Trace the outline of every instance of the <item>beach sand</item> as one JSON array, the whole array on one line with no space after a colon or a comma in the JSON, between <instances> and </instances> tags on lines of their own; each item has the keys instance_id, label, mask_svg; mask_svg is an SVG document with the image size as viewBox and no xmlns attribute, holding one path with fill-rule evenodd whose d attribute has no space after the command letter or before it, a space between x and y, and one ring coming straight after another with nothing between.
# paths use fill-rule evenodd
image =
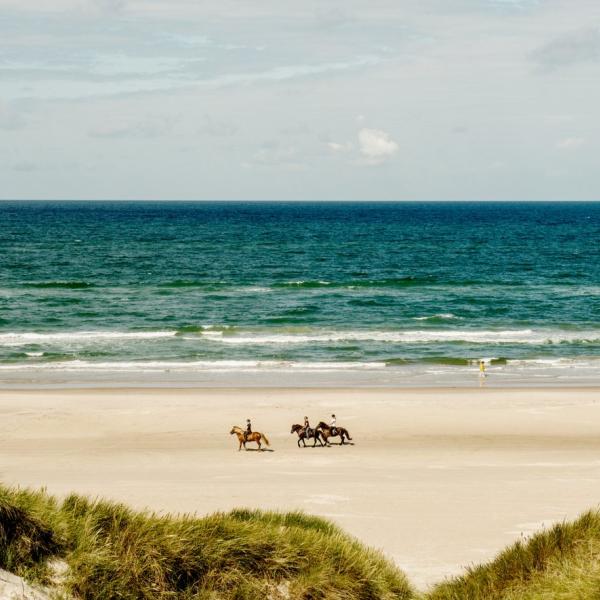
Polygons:
<instances>
[{"instance_id":1,"label":"beach sand","mask_svg":"<svg viewBox=\"0 0 600 600\"><path fill-rule=\"evenodd\" d=\"M491 558L506 545L550 522L571 518L600 501L600 389L272 389L139 389L0 391L0 477L3 483L45 488L61 495L72 491L124 501L138 508L147 507L157 511L206 513L240 507L304 511L328 517L369 545L383 550L421 589L468 566ZM314 424L334 413L354 438L355 446L298 449L289 427L308 414ZM237 452L237 441L228 433L233 424L242 425L251 416L255 430L267 432L273 452Z\"/></svg>"}]
</instances>

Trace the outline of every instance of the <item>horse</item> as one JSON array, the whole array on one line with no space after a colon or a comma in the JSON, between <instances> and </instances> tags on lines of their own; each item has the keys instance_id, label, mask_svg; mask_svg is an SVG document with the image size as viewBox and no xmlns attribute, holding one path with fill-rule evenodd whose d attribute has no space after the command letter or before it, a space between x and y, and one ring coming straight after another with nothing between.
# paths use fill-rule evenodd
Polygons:
<instances>
[{"instance_id":1,"label":"horse","mask_svg":"<svg viewBox=\"0 0 600 600\"><path fill-rule=\"evenodd\" d=\"M238 452L240 451L243 445L247 451L246 444L248 442L253 442L257 443L259 452L262 450L261 445L261 440L263 440L268 447L271 444L265 434L258 432L252 432L248 435L246 440L245 437L245 432L241 427L237 426L233 426L230 432L230 435L236 434L238 438L239 444Z\"/></svg>"},{"instance_id":2,"label":"horse","mask_svg":"<svg viewBox=\"0 0 600 600\"><path fill-rule=\"evenodd\" d=\"M297 433L298 437L297 443L299 448L302 441L304 447L306 447L305 439L314 438L313 447L315 447L317 442L318 441L322 447L324 446L323 441L324 437L322 432L317 429L308 428L308 430L303 426L299 424L293 424L291 430L290 434Z\"/></svg>"},{"instance_id":3,"label":"horse","mask_svg":"<svg viewBox=\"0 0 600 600\"><path fill-rule=\"evenodd\" d=\"M321 431L326 444L329 445L328 438L340 436L341 440L341 445L345 445L345 439L352 441L348 431L344 428L339 426L335 428L335 433L332 433L332 428L324 422L319 422L316 429Z\"/></svg>"}]
</instances>

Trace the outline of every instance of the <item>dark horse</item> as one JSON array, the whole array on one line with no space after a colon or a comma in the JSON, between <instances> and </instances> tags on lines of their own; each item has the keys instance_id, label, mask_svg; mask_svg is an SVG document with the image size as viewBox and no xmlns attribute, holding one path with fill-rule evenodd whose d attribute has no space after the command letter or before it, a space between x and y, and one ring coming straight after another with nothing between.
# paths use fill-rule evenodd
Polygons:
<instances>
[{"instance_id":1,"label":"dark horse","mask_svg":"<svg viewBox=\"0 0 600 600\"><path fill-rule=\"evenodd\" d=\"M305 439L314 438L313 447L315 447L318 440L321 446L324 446L323 441L321 441L325 439L323 434L320 430L316 429L309 428L308 430L303 426L299 424L293 424L290 433L298 433L298 447L300 447L300 442L302 442L303 446L306 447Z\"/></svg>"},{"instance_id":2,"label":"dark horse","mask_svg":"<svg viewBox=\"0 0 600 600\"><path fill-rule=\"evenodd\" d=\"M346 439L353 441L346 429L342 427L336 427L334 432L331 427L324 422L319 422L316 429L321 432L324 438L326 444L329 445L329 438L339 436L341 439L341 445L344 445Z\"/></svg>"}]
</instances>

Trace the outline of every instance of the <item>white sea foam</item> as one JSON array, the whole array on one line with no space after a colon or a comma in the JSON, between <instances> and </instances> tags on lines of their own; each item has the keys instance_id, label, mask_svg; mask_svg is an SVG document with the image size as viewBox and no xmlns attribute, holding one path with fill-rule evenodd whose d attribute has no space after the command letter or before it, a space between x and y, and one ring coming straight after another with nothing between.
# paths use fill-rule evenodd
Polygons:
<instances>
[{"instance_id":1,"label":"white sea foam","mask_svg":"<svg viewBox=\"0 0 600 600\"><path fill-rule=\"evenodd\" d=\"M571 331L523 329L519 330L454 330L426 330L380 331L365 330L353 331L333 331L327 332L319 331L295 334L296 333L229 333L225 335L221 332L212 332L209 337L213 340L226 344L249 345L290 344L353 342L421 343L440 342L464 342L476 344L508 344L512 343L537 345L575 342L586 343L600 343L600 331ZM204 331L203 336L208 334Z\"/></svg>"},{"instance_id":2,"label":"white sea foam","mask_svg":"<svg viewBox=\"0 0 600 600\"><path fill-rule=\"evenodd\" d=\"M450 313L438 313L440 314L429 315L431 316L414 317L413 320L421 321L434 320L443 319L447 320L458 319L462 318Z\"/></svg>"},{"instance_id":3,"label":"white sea foam","mask_svg":"<svg viewBox=\"0 0 600 600\"><path fill-rule=\"evenodd\" d=\"M242 345L304 344L315 343L373 342L414 344L440 342L463 342L475 344L530 344L537 345L567 343L596 344L600 343L600 330L574 331L543 329L491 330L459 329L428 329L393 331L367 330L329 331L317 329L312 330L275 332L243 330L232 328L222 328L212 325L206 325L197 333L182 333L177 339L197 341L203 339L225 344ZM178 331L83 331L46 333L26 332L0 333L0 346L21 346L29 344L54 344L62 342L85 343L157 339L178 337Z\"/></svg>"},{"instance_id":4,"label":"white sea foam","mask_svg":"<svg viewBox=\"0 0 600 600\"><path fill-rule=\"evenodd\" d=\"M147 339L171 337L176 335L177 331L146 331L132 332L110 331L76 331L72 332L39 333L27 332L21 332L0 334L0 346L14 346L52 342L70 341L81 342L92 342L96 340L140 339Z\"/></svg>"}]
</instances>

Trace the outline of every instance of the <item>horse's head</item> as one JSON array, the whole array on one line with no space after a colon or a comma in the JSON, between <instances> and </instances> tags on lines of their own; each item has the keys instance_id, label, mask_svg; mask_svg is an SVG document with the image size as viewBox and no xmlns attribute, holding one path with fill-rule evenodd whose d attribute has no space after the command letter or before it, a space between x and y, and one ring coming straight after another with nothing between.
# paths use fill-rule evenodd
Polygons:
<instances>
[{"instance_id":1,"label":"horse's head","mask_svg":"<svg viewBox=\"0 0 600 600\"><path fill-rule=\"evenodd\" d=\"M230 436L231 435L238 433L240 430L241 429L237 426L233 426L230 432Z\"/></svg>"},{"instance_id":2,"label":"horse's head","mask_svg":"<svg viewBox=\"0 0 600 600\"><path fill-rule=\"evenodd\" d=\"M317 426L317 429L329 429L329 427L325 422L321 421Z\"/></svg>"},{"instance_id":3,"label":"horse's head","mask_svg":"<svg viewBox=\"0 0 600 600\"><path fill-rule=\"evenodd\" d=\"M293 424L291 428L291 432L289 432L293 434L303 428L302 427L302 426L298 424Z\"/></svg>"}]
</instances>

